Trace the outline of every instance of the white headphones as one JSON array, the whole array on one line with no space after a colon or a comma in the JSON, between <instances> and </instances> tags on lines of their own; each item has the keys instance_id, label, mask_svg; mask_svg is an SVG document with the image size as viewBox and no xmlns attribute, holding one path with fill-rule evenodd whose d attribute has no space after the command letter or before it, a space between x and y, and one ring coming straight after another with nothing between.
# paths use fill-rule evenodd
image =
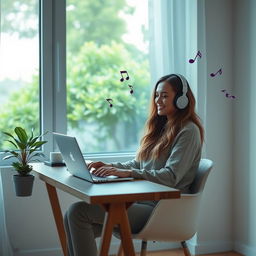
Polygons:
<instances>
[{"instance_id":1,"label":"white headphones","mask_svg":"<svg viewBox=\"0 0 256 256\"><path fill-rule=\"evenodd\" d=\"M186 105L187 107L189 101L187 96L186 94L188 90L188 86L187 81L185 77L179 74L173 74L176 75L179 79L180 77L180 79L182 83L182 94L180 94L178 93L174 99L174 103L175 105L178 109L182 109L186 108Z\"/></svg>"}]
</instances>

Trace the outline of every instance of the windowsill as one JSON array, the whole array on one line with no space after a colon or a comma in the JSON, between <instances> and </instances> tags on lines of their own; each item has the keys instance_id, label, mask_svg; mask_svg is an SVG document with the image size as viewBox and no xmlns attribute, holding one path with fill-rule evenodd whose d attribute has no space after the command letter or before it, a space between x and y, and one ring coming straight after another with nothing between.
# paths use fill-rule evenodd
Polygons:
<instances>
[{"instance_id":1,"label":"windowsill","mask_svg":"<svg viewBox=\"0 0 256 256\"><path fill-rule=\"evenodd\" d=\"M124 162L134 158L136 154L135 152L124 152L122 153L107 153L83 154L84 158L87 160L97 161L116 162ZM0 168L13 168L9 162L8 161L5 165L3 162L0 164Z\"/></svg>"},{"instance_id":2,"label":"windowsill","mask_svg":"<svg viewBox=\"0 0 256 256\"><path fill-rule=\"evenodd\" d=\"M14 168L9 164L5 164L7 165L1 164L0 166L0 170L2 168Z\"/></svg>"},{"instance_id":3,"label":"windowsill","mask_svg":"<svg viewBox=\"0 0 256 256\"><path fill-rule=\"evenodd\" d=\"M115 153L103 154L105 153L99 154L84 154L84 158L87 160L109 162L118 162L118 161L122 162L127 161L134 158L136 154L135 152L131 152L125 153L126 152L122 153Z\"/></svg>"},{"instance_id":4,"label":"windowsill","mask_svg":"<svg viewBox=\"0 0 256 256\"><path fill-rule=\"evenodd\" d=\"M121 152L123 153L117 152L113 152L115 153L95 153L87 154L83 154L85 158L102 158L100 157L107 158L111 158L122 157L120 158L125 157L133 157L135 156L135 152Z\"/></svg>"}]
</instances>

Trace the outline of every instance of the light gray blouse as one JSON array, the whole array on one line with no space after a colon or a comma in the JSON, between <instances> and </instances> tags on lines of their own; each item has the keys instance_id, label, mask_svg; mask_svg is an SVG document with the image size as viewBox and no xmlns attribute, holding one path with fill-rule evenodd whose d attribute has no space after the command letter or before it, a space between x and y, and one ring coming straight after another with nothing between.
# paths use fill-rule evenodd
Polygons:
<instances>
[{"instance_id":1,"label":"light gray blouse","mask_svg":"<svg viewBox=\"0 0 256 256\"><path fill-rule=\"evenodd\" d=\"M188 122L180 131L175 138L169 150L163 153L159 159L155 160L144 161L140 161L140 162L135 159L122 163L118 162L112 163L112 166L119 168L128 169L132 170L132 177L147 180L165 185L175 188L180 189L182 193L190 193L189 188L194 178L199 165L199 162L201 158L201 149L202 149L200 137L200 132L198 126L192 122Z\"/></svg>"}]
</instances>

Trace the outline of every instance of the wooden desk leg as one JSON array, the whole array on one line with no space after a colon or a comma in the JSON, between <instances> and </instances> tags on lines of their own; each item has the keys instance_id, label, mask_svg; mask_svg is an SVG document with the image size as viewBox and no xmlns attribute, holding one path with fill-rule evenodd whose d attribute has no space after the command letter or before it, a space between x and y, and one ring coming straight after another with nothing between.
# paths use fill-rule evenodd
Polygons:
<instances>
[{"instance_id":1,"label":"wooden desk leg","mask_svg":"<svg viewBox=\"0 0 256 256\"><path fill-rule=\"evenodd\" d=\"M113 203L111 204L105 204L102 206L106 209L107 213L106 212L103 228L100 246L100 250L99 255L102 256L107 256L108 254L109 249L111 240L112 232L115 225L119 225L121 235L121 239L124 250L124 252L125 256L135 256L135 253L131 237L131 232L128 218L126 208L126 204L124 203Z\"/></svg>"},{"instance_id":2,"label":"wooden desk leg","mask_svg":"<svg viewBox=\"0 0 256 256\"><path fill-rule=\"evenodd\" d=\"M53 213L58 233L62 248L64 256L68 256L67 247L66 235L65 232L63 218L58 198L57 192L55 187L51 185L46 183L47 190Z\"/></svg>"},{"instance_id":3,"label":"wooden desk leg","mask_svg":"<svg viewBox=\"0 0 256 256\"><path fill-rule=\"evenodd\" d=\"M133 255L135 256L135 253L132 241L131 232L129 221L126 209L126 206L123 207L125 207L125 211L124 209L123 212L120 216L121 219L120 224L120 228L121 242L123 247L124 255L127 256Z\"/></svg>"}]
</instances>

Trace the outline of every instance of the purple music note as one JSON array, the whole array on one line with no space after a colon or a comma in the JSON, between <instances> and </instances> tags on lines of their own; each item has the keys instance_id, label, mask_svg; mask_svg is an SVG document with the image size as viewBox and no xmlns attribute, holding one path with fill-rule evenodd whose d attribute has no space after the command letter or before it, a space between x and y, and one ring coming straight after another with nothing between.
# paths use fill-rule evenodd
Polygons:
<instances>
[{"instance_id":1,"label":"purple music note","mask_svg":"<svg viewBox=\"0 0 256 256\"><path fill-rule=\"evenodd\" d=\"M196 58L199 57L200 57L201 59L202 55L200 51L198 51L194 59L189 59L189 63L194 63Z\"/></svg>"},{"instance_id":2,"label":"purple music note","mask_svg":"<svg viewBox=\"0 0 256 256\"><path fill-rule=\"evenodd\" d=\"M129 76L128 72L124 70L125 71L120 71L121 76L122 78L119 80L122 82L125 80L123 79L129 80ZM123 73L124 74L126 74L126 78L123 77Z\"/></svg>"},{"instance_id":3,"label":"purple music note","mask_svg":"<svg viewBox=\"0 0 256 256\"><path fill-rule=\"evenodd\" d=\"M211 77L215 77L217 73L218 75L218 72L220 76L222 73L222 68L221 68L215 73L211 73L210 75Z\"/></svg>"},{"instance_id":4,"label":"purple music note","mask_svg":"<svg viewBox=\"0 0 256 256\"><path fill-rule=\"evenodd\" d=\"M228 94L224 88L223 90L220 91L223 92L224 92L226 97L227 98L231 98L235 99L237 97L233 95L230 95L229 92Z\"/></svg>"},{"instance_id":5,"label":"purple music note","mask_svg":"<svg viewBox=\"0 0 256 256\"><path fill-rule=\"evenodd\" d=\"M133 94L133 86L132 85L128 85L130 88L130 94Z\"/></svg>"},{"instance_id":6,"label":"purple music note","mask_svg":"<svg viewBox=\"0 0 256 256\"><path fill-rule=\"evenodd\" d=\"M110 103L109 107L113 107L113 105L110 101L114 102L113 101L113 100L109 98L105 100L108 101L109 105Z\"/></svg>"}]
</instances>

